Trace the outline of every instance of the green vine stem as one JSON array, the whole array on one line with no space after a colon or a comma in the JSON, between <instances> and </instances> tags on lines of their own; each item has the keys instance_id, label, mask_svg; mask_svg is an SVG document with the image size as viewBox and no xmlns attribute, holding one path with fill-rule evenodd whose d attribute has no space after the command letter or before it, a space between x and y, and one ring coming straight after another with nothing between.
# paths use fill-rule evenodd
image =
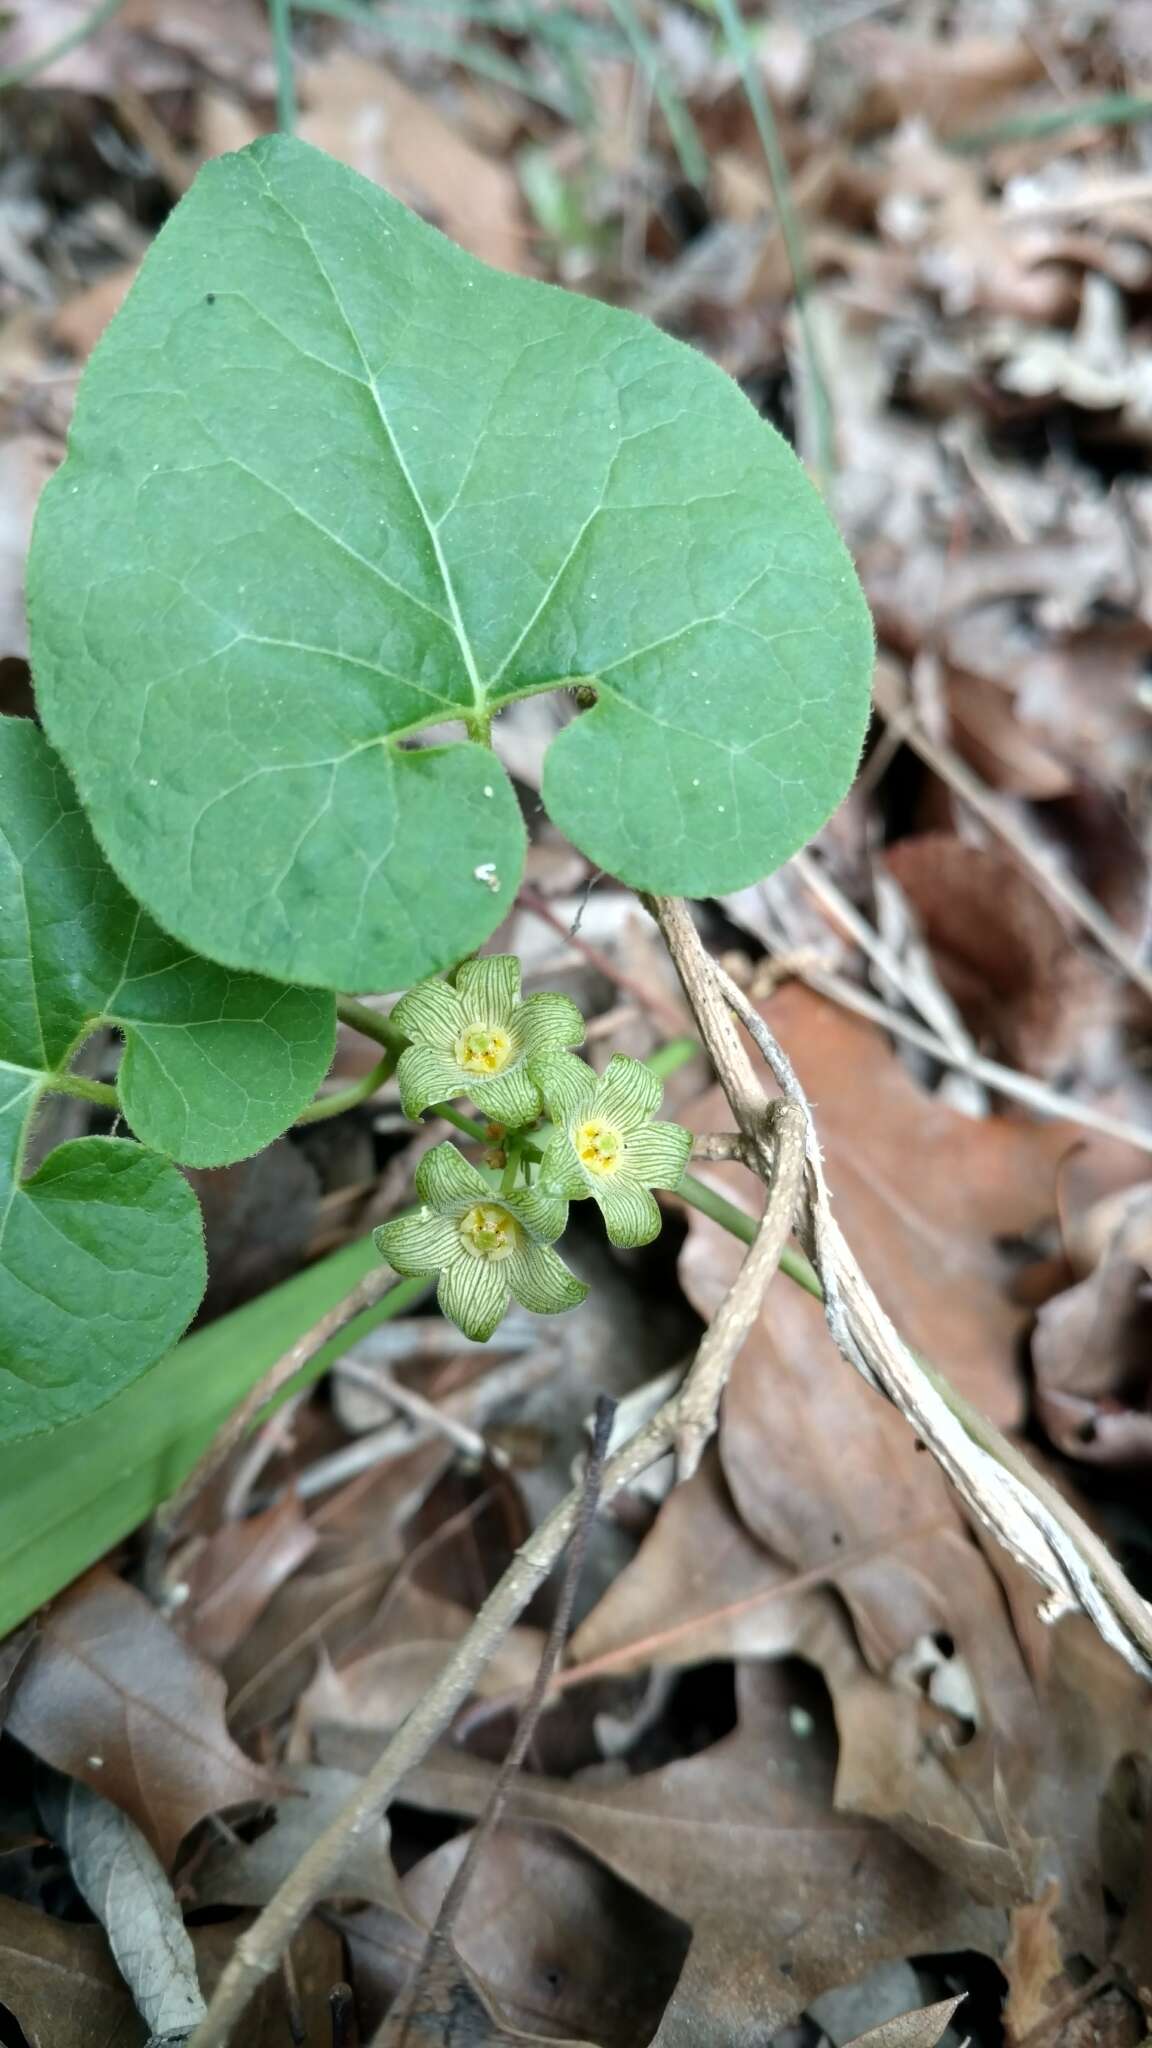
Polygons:
<instances>
[{"instance_id":1,"label":"green vine stem","mask_svg":"<svg viewBox=\"0 0 1152 2048\"><path fill-rule=\"evenodd\" d=\"M388 1051L370 1071L358 1080L324 1095L319 1096L303 1110L296 1120L296 1127L330 1119L358 1106L372 1096L390 1078L396 1063L396 1053Z\"/></svg>"},{"instance_id":2,"label":"green vine stem","mask_svg":"<svg viewBox=\"0 0 1152 2048\"><path fill-rule=\"evenodd\" d=\"M342 996L337 999L336 1010L340 1022L368 1037L395 1055L402 1051L408 1042L403 1032L391 1024L389 1018L354 998Z\"/></svg>"},{"instance_id":3,"label":"green vine stem","mask_svg":"<svg viewBox=\"0 0 1152 2048\"><path fill-rule=\"evenodd\" d=\"M47 1082L48 1091L80 1099L119 1111L121 1107L120 1099L116 1086L71 1073L56 1073Z\"/></svg>"}]
</instances>

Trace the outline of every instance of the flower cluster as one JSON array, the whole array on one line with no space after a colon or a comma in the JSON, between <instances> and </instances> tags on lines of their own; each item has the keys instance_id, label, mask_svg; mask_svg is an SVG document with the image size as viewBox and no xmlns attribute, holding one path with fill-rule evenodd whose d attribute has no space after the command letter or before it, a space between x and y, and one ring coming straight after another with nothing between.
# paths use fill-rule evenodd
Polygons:
<instances>
[{"instance_id":1,"label":"flower cluster","mask_svg":"<svg viewBox=\"0 0 1152 2048\"><path fill-rule=\"evenodd\" d=\"M521 965L513 955L470 958L457 969L453 983L433 979L416 984L394 1007L390 1019L412 1041L399 1058L397 1076L405 1115L415 1118L435 1102L466 1096L491 1119L516 1129L538 1119L544 1105L535 1072L543 1061L584 1040L584 1020L575 1004L561 994L547 993L520 999Z\"/></svg>"},{"instance_id":2,"label":"flower cluster","mask_svg":"<svg viewBox=\"0 0 1152 2048\"><path fill-rule=\"evenodd\" d=\"M566 1226L570 1201L591 1197L600 1206L610 1242L623 1248L649 1243L660 1230L660 1212L650 1190L678 1186L691 1149L691 1133L674 1124L654 1121L663 1085L642 1062L617 1054L600 1077L567 1049L584 1038L584 1022L574 1003L555 993L521 999L519 962L512 955L469 959L450 982L430 979L416 986L396 1004L391 1016L410 1042L399 1058L397 1073L405 1113L414 1118L435 1102L464 1096L511 1131L507 1166L498 1186L446 1142L425 1155L414 1176L422 1207L377 1229L376 1246L399 1273L437 1279L439 1308L468 1336L482 1342L492 1335L512 1298L536 1313L556 1313L579 1304L588 1291L551 1248ZM546 1110L554 1131L542 1157L519 1135ZM531 1161L539 1161L537 1179L530 1182Z\"/></svg>"}]
</instances>

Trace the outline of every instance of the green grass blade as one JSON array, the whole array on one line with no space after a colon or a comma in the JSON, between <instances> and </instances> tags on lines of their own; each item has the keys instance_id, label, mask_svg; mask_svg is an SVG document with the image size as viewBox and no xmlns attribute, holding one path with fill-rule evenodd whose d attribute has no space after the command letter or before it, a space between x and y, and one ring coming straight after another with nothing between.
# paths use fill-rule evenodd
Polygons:
<instances>
[{"instance_id":1,"label":"green grass blade","mask_svg":"<svg viewBox=\"0 0 1152 2048\"><path fill-rule=\"evenodd\" d=\"M691 115L672 84L658 48L650 37L631 0L607 0L631 47L636 61L648 80L650 88L663 114L684 174L691 183L703 188L708 176L708 159Z\"/></svg>"},{"instance_id":2,"label":"green grass blade","mask_svg":"<svg viewBox=\"0 0 1152 2048\"><path fill-rule=\"evenodd\" d=\"M0 70L0 91L25 83L80 45L115 15L124 4L124 0L101 0L88 18L63 34L52 43L15 65Z\"/></svg>"},{"instance_id":3,"label":"green grass blade","mask_svg":"<svg viewBox=\"0 0 1152 2048\"><path fill-rule=\"evenodd\" d=\"M790 174L780 141L774 112L755 63L744 17L736 0L712 0L730 50L739 66L743 87L750 106L768 168L781 231L792 274L805 363L812 392L817 447L816 459L821 487L825 489L834 469L835 453L830 397L807 302L809 282L803 236L792 205Z\"/></svg>"},{"instance_id":4,"label":"green grass blade","mask_svg":"<svg viewBox=\"0 0 1152 2048\"><path fill-rule=\"evenodd\" d=\"M282 132L292 135L295 131L297 113L291 19L291 0L268 0L270 23L275 52L277 79L277 109L278 125Z\"/></svg>"},{"instance_id":5,"label":"green grass blade","mask_svg":"<svg viewBox=\"0 0 1152 2048\"><path fill-rule=\"evenodd\" d=\"M176 1488L227 1414L292 1343L379 1262L370 1239L355 1242L184 1340L163 1362L98 1412L53 1432L0 1449L0 1637L10 1630L145 1520ZM326 1347L294 1385L316 1378L369 1329L408 1308L428 1290L426 1282L403 1282Z\"/></svg>"},{"instance_id":6,"label":"green grass blade","mask_svg":"<svg viewBox=\"0 0 1152 2048\"><path fill-rule=\"evenodd\" d=\"M1012 141L1041 139L1084 126L1123 126L1136 125L1152 120L1152 97L1126 94L1113 94L1091 100L1019 113L980 129L966 131L945 139L945 146L960 153L977 153Z\"/></svg>"}]
</instances>

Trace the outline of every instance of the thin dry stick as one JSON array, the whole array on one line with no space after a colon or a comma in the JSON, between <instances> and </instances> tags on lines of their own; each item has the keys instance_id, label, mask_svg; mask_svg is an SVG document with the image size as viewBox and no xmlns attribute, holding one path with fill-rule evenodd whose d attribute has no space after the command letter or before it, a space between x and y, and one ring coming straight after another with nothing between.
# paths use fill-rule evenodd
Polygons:
<instances>
[{"instance_id":1,"label":"thin dry stick","mask_svg":"<svg viewBox=\"0 0 1152 2048\"><path fill-rule=\"evenodd\" d=\"M1138 957L1127 938L1099 904L1070 874L1058 868L954 749L929 739L909 711L895 702L892 690L884 689L878 694L877 705L883 717L922 761L952 787L1008 847L1050 899L1074 917L1144 993L1152 998L1152 969Z\"/></svg>"},{"instance_id":2,"label":"thin dry stick","mask_svg":"<svg viewBox=\"0 0 1152 2048\"><path fill-rule=\"evenodd\" d=\"M789 1059L743 991L707 952L684 904L655 898L650 906L661 928L740 1127L757 1143L767 1102L728 1013L729 1005L766 1061L783 1094L803 1111L808 1131L809 1199L800 1234L821 1281L829 1333L848 1362L898 1407L932 1451L971 1511L1046 1590L1045 1619L1082 1609L1103 1636L1141 1675L1152 1676L1152 1607L1137 1594L1102 1543L1017 1447L1006 1439L933 1368L913 1354L887 1317L832 1216L812 1114Z\"/></svg>"},{"instance_id":3,"label":"thin dry stick","mask_svg":"<svg viewBox=\"0 0 1152 2048\"><path fill-rule=\"evenodd\" d=\"M924 1023L944 1042L970 1057L976 1049L952 1000L933 978L911 974L902 956L885 941L828 874L807 851L795 855L790 865L808 890L835 922L840 924L920 1016ZM817 958L812 964L818 968L821 963Z\"/></svg>"},{"instance_id":4,"label":"thin dry stick","mask_svg":"<svg viewBox=\"0 0 1152 2048\"><path fill-rule=\"evenodd\" d=\"M577 1524L584 1495L580 1486L564 1498L521 1548L437 1679L401 1726L346 1805L310 1847L237 1945L188 2048L224 2048L259 1984L276 1968L278 1958L340 1867L349 1842L386 1808L401 1781L424 1757L475 1688L478 1677L564 1549ZM696 1402L693 1390L699 1354L681 1389L606 1462L600 1496L606 1504L663 1456L677 1441L682 1401ZM740 1284L743 1266L708 1332L710 1344L703 1368L710 1382L729 1367L748 1329ZM784 1207L770 1191L769 1206ZM738 1290L739 1308L732 1311L732 1295Z\"/></svg>"},{"instance_id":5,"label":"thin dry stick","mask_svg":"<svg viewBox=\"0 0 1152 2048\"><path fill-rule=\"evenodd\" d=\"M498 1446L489 1446L483 1436L416 1391L399 1382L382 1366L372 1367L362 1365L350 1357L341 1368L346 1379L368 1388L401 1415L436 1434L442 1435L467 1457L482 1462L488 1457L495 1465L507 1464L506 1456Z\"/></svg>"},{"instance_id":6,"label":"thin dry stick","mask_svg":"<svg viewBox=\"0 0 1152 2048\"><path fill-rule=\"evenodd\" d=\"M480 1860L499 1823L513 1780L523 1765L567 1637L590 1532L599 1503L605 1460L617 1404L602 1395L596 1405L591 1448L582 1484L580 1505L556 1610L532 1684L486 1806L445 1894L400 2008L389 2014L374 2037L372 2048L384 2048L384 2042L403 2044L410 2021L419 2007L420 1993L438 1957L450 1951L464 1901Z\"/></svg>"},{"instance_id":7,"label":"thin dry stick","mask_svg":"<svg viewBox=\"0 0 1152 2048\"><path fill-rule=\"evenodd\" d=\"M1144 1676L1152 1676L1152 1606L1138 1595L1106 1547L1032 1463L928 1363L914 1355L889 1320L833 1218L815 1140L808 1151L812 1194L803 1238L823 1283L829 1330L845 1358L893 1401L928 1445L971 1511L1046 1590L1045 1620L1079 1609L1090 1618L1104 1639ZM716 963L711 963L716 982L791 1100L805 1101L786 1055L744 994Z\"/></svg>"},{"instance_id":8,"label":"thin dry stick","mask_svg":"<svg viewBox=\"0 0 1152 2048\"><path fill-rule=\"evenodd\" d=\"M324 1314L260 1379L243 1402L229 1414L176 1493L169 1499L158 1518L167 1533L174 1532L203 1489L216 1477L245 1436L252 1420L271 1399L357 1316L379 1303L398 1283L396 1276L385 1266L372 1269L345 1298Z\"/></svg>"},{"instance_id":9,"label":"thin dry stick","mask_svg":"<svg viewBox=\"0 0 1152 2048\"><path fill-rule=\"evenodd\" d=\"M690 1027L676 1002L655 985L651 986L621 969L604 950L578 936L575 928L570 929L547 901L529 886L522 886L517 898L523 907L559 934L609 981L631 996L650 1015L658 1018L675 1038L682 1038Z\"/></svg>"},{"instance_id":10,"label":"thin dry stick","mask_svg":"<svg viewBox=\"0 0 1152 2048\"><path fill-rule=\"evenodd\" d=\"M763 1298L790 1235L803 1186L806 1160L806 1122L802 1113L791 1101L770 1105L767 1118L773 1133L774 1174L769 1197L755 1239L727 1297L725 1329L712 1325L702 1339L692 1372L680 1396L676 1443L678 1476L684 1480L693 1474L717 1425L719 1406L732 1363L759 1314Z\"/></svg>"},{"instance_id":11,"label":"thin dry stick","mask_svg":"<svg viewBox=\"0 0 1152 2048\"><path fill-rule=\"evenodd\" d=\"M995 1092L1015 1100L1045 1116L1055 1117L1146 1151L1152 1151L1152 1131L1101 1111L1000 1063L952 1045L841 976L817 966L798 964L795 970L797 977L838 1004L864 1017Z\"/></svg>"}]
</instances>

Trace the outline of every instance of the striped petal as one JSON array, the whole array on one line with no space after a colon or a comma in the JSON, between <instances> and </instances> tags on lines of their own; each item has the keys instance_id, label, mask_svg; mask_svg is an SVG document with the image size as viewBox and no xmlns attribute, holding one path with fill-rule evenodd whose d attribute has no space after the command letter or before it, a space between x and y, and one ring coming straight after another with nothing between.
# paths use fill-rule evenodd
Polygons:
<instances>
[{"instance_id":1,"label":"striped petal","mask_svg":"<svg viewBox=\"0 0 1152 2048\"><path fill-rule=\"evenodd\" d=\"M595 1114L626 1136L636 1130L653 1117L662 1102L663 1084L643 1063L624 1055L614 1055L600 1080L596 1095Z\"/></svg>"},{"instance_id":2,"label":"striped petal","mask_svg":"<svg viewBox=\"0 0 1152 2048\"><path fill-rule=\"evenodd\" d=\"M610 1243L621 1248L639 1246L651 1242L659 1233L661 1226L660 1211L651 1194L637 1182L622 1174L599 1178L592 1191L601 1209Z\"/></svg>"},{"instance_id":3,"label":"striped petal","mask_svg":"<svg viewBox=\"0 0 1152 2048\"><path fill-rule=\"evenodd\" d=\"M585 1019L575 1003L561 994L551 992L531 996L518 1008L514 1021L517 1035L528 1059L534 1064L566 1047L582 1043L585 1036Z\"/></svg>"},{"instance_id":4,"label":"striped petal","mask_svg":"<svg viewBox=\"0 0 1152 2048\"><path fill-rule=\"evenodd\" d=\"M453 1057L427 1044L411 1044L400 1056L395 1070L405 1116L415 1119L433 1103L453 1099L469 1092L469 1078Z\"/></svg>"},{"instance_id":5,"label":"striped petal","mask_svg":"<svg viewBox=\"0 0 1152 2048\"><path fill-rule=\"evenodd\" d=\"M540 1181L532 1188L521 1188L499 1198L512 1215L516 1217L535 1241L551 1243L562 1235L568 1220L568 1198Z\"/></svg>"},{"instance_id":6,"label":"striped petal","mask_svg":"<svg viewBox=\"0 0 1152 2048\"><path fill-rule=\"evenodd\" d=\"M479 1200L488 1201L493 1200L494 1188L463 1156L453 1144L444 1142L431 1149L420 1161L415 1174L416 1189L424 1202L443 1216Z\"/></svg>"},{"instance_id":7,"label":"striped petal","mask_svg":"<svg viewBox=\"0 0 1152 2048\"><path fill-rule=\"evenodd\" d=\"M484 1342L491 1336L502 1319L508 1305L510 1269L515 1260L493 1260L476 1257L464 1252L443 1269L436 1297L442 1313L473 1341Z\"/></svg>"},{"instance_id":8,"label":"striped petal","mask_svg":"<svg viewBox=\"0 0 1152 2048\"><path fill-rule=\"evenodd\" d=\"M506 1025L519 998L521 978L520 961L513 955L493 955L470 959L461 964L455 975L455 984L468 1024L493 1026Z\"/></svg>"},{"instance_id":9,"label":"striped petal","mask_svg":"<svg viewBox=\"0 0 1152 2048\"><path fill-rule=\"evenodd\" d=\"M373 1233L374 1243L384 1259L400 1273L410 1277L433 1277L459 1249L459 1238L455 1225L448 1219L422 1210L409 1212L382 1225Z\"/></svg>"},{"instance_id":10,"label":"striped petal","mask_svg":"<svg viewBox=\"0 0 1152 2048\"><path fill-rule=\"evenodd\" d=\"M582 1167L566 1131L558 1133L546 1149L540 1166L538 1186L542 1191L555 1193L570 1201L585 1198L591 1193L589 1179Z\"/></svg>"},{"instance_id":11,"label":"striped petal","mask_svg":"<svg viewBox=\"0 0 1152 2048\"><path fill-rule=\"evenodd\" d=\"M625 1152L625 1168L628 1176L648 1188L657 1187L671 1190L677 1187L687 1164L693 1143L692 1134L684 1128L668 1121L647 1124L627 1137Z\"/></svg>"},{"instance_id":12,"label":"striped petal","mask_svg":"<svg viewBox=\"0 0 1152 2048\"><path fill-rule=\"evenodd\" d=\"M568 1125L575 1121L583 1109L594 1100L597 1088L596 1076L583 1060L562 1052L533 1069L541 1086L550 1119L558 1125Z\"/></svg>"},{"instance_id":13,"label":"striped petal","mask_svg":"<svg viewBox=\"0 0 1152 2048\"><path fill-rule=\"evenodd\" d=\"M552 1249L546 1245L526 1244L506 1262L505 1269L512 1294L521 1305L532 1312L544 1314L559 1313L574 1307L584 1300L589 1290L586 1284L576 1278Z\"/></svg>"},{"instance_id":14,"label":"striped petal","mask_svg":"<svg viewBox=\"0 0 1152 2048\"><path fill-rule=\"evenodd\" d=\"M430 979L417 984L404 995L391 1011L390 1020L416 1044L428 1045L445 1052L452 1050L464 1027L464 1012L457 992L442 980Z\"/></svg>"},{"instance_id":15,"label":"striped petal","mask_svg":"<svg viewBox=\"0 0 1152 2048\"><path fill-rule=\"evenodd\" d=\"M543 1106L541 1093L524 1063L520 1062L492 1079L481 1082L472 1077L467 1091L471 1098L487 1117L515 1129L534 1122L541 1114Z\"/></svg>"}]
</instances>

